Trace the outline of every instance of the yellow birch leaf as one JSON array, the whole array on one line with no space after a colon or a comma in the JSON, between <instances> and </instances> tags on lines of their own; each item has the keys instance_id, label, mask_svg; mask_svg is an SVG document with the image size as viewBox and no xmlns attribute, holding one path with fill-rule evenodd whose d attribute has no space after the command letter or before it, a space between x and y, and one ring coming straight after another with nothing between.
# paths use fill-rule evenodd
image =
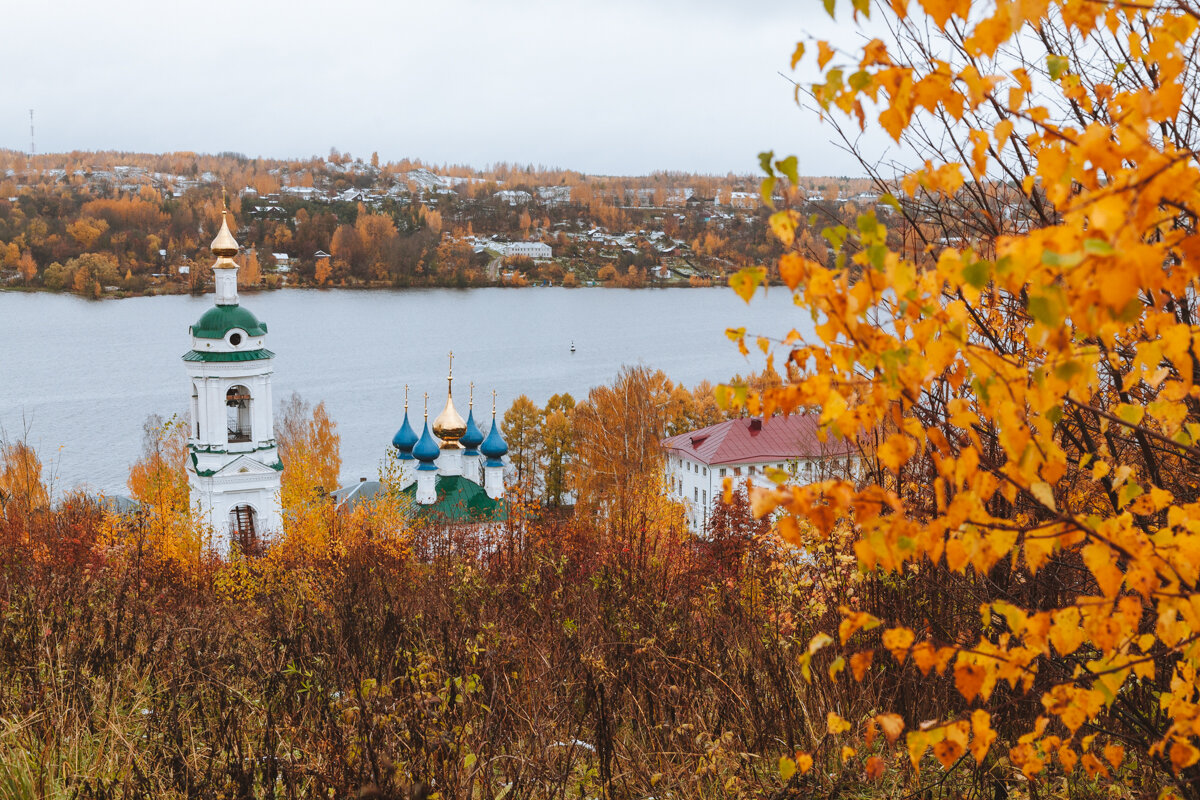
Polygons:
<instances>
[{"instance_id":1,"label":"yellow birch leaf","mask_svg":"<svg viewBox=\"0 0 1200 800\"><path fill-rule=\"evenodd\" d=\"M1108 771L1102 762L1092 753L1089 752L1082 755L1081 762L1088 776L1093 778L1100 777L1107 777Z\"/></svg>"},{"instance_id":2,"label":"yellow birch leaf","mask_svg":"<svg viewBox=\"0 0 1200 800\"><path fill-rule=\"evenodd\" d=\"M1188 742L1183 740L1176 740L1172 744L1169 750L1169 756L1173 769L1177 772L1190 767L1200 761L1200 751Z\"/></svg>"},{"instance_id":3,"label":"yellow birch leaf","mask_svg":"<svg viewBox=\"0 0 1200 800\"><path fill-rule=\"evenodd\" d=\"M994 130L998 151L1002 151L1011 135L1013 130L1013 124L1011 119L1003 119L996 123Z\"/></svg>"},{"instance_id":4,"label":"yellow birch leaf","mask_svg":"<svg viewBox=\"0 0 1200 800\"><path fill-rule=\"evenodd\" d=\"M785 248L790 247L794 241L798 216L796 212L790 209L783 209L772 214L769 219L770 227Z\"/></svg>"},{"instance_id":5,"label":"yellow birch leaf","mask_svg":"<svg viewBox=\"0 0 1200 800\"><path fill-rule=\"evenodd\" d=\"M961 695L970 703L979 693L987 676L986 668L978 664L956 663L954 670L955 685Z\"/></svg>"},{"instance_id":6,"label":"yellow birch leaf","mask_svg":"<svg viewBox=\"0 0 1200 800\"><path fill-rule=\"evenodd\" d=\"M949 769L965 752L964 742L957 737L955 726L948 726L945 731L945 738L941 741L935 743L933 748L935 756L945 769Z\"/></svg>"},{"instance_id":7,"label":"yellow birch leaf","mask_svg":"<svg viewBox=\"0 0 1200 800\"><path fill-rule=\"evenodd\" d=\"M1083 561L1095 578L1098 585L1105 597L1114 598L1120 590L1124 577L1123 571L1115 564L1115 552L1104 543L1094 542L1082 548Z\"/></svg>"},{"instance_id":8,"label":"yellow birch leaf","mask_svg":"<svg viewBox=\"0 0 1200 800\"><path fill-rule=\"evenodd\" d=\"M887 439L877 450L877 454L881 462L892 471L897 471L912 457L916 450L916 442L909 437L902 434L892 434Z\"/></svg>"},{"instance_id":9,"label":"yellow birch leaf","mask_svg":"<svg viewBox=\"0 0 1200 800\"><path fill-rule=\"evenodd\" d=\"M909 754L911 762L915 770L919 772L919 765L924 752L928 749L929 743L929 737L927 732L914 730L908 733L906 739L907 750Z\"/></svg>"},{"instance_id":10,"label":"yellow birch leaf","mask_svg":"<svg viewBox=\"0 0 1200 800\"><path fill-rule=\"evenodd\" d=\"M879 625L881 620L866 612L851 612L843 607L842 611L844 617L839 624L839 635L842 645L858 630L870 630Z\"/></svg>"},{"instance_id":11,"label":"yellow birch leaf","mask_svg":"<svg viewBox=\"0 0 1200 800\"><path fill-rule=\"evenodd\" d=\"M805 53L805 46L803 42L798 42L794 50L791 60L791 68L794 70L796 66L803 57Z\"/></svg>"},{"instance_id":12,"label":"yellow birch leaf","mask_svg":"<svg viewBox=\"0 0 1200 800\"><path fill-rule=\"evenodd\" d=\"M878 714L874 719L879 725L885 736L890 744L894 744L903 731L905 724L901 716L893 713Z\"/></svg>"},{"instance_id":13,"label":"yellow birch leaf","mask_svg":"<svg viewBox=\"0 0 1200 800\"><path fill-rule=\"evenodd\" d=\"M1053 490L1048 483L1041 481L1033 483L1030 487L1030 493L1041 503L1053 511L1057 512L1057 507L1054 496Z\"/></svg>"},{"instance_id":14,"label":"yellow birch leaf","mask_svg":"<svg viewBox=\"0 0 1200 800\"><path fill-rule=\"evenodd\" d=\"M910 629L901 627L889 629L882 634L882 642L884 647L890 651L899 664L903 664L906 656L915 638L914 632Z\"/></svg>"},{"instance_id":15,"label":"yellow birch leaf","mask_svg":"<svg viewBox=\"0 0 1200 800\"><path fill-rule=\"evenodd\" d=\"M788 252L782 256L779 263L780 277L789 290L795 291L807 274L807 266L806 259L794 252Z\"/></svg>"},{"instance_id":16,"label":"yellow birch leaf","mask_svg":"<svg viewBox=\"0 0 1200 800\"><path fill-rule=\"evenodd\" d=\"M818 68L823 70L834 55L834 51L826 41L822 40L818 42Z\"/></svg>"},{"instance_id":17,"label":"yellow birch leaf","mask_svg":"<svg viewBox=\"0 0 1200 800\"><path fill-rule=\"evenodd\" d=\"M1049 635L1050 642L1061 657L1072 654L1082 645L1085 634L1080 625L1080 614L1078 609L1074 607L1069 607L1052 612L1052 624Z\"/></svg>"},{"instance_id":18,"label":"yellow birch leaf","mask_svg":"<svg viewBox=\"0 0 1200 800\"><path fill-rule=\"evenodd\" d=\"M851 672L856 682L861 682L872 662L874 651L869 650L853 654L850 659Z\"/></svg>"},{"instance_id":19,"label":"yellow birch leaf","mask_svg":"<svg viewBox=\"0 0 1200 800\"><path fill-rule=\"evenodd\" d=\"M970 749L978 764L982 764L985 757L997 735L990 727L990 714L982 709L976 709L972 715L971 724L973 736Z\"/></svg>"},{"instance_id":20,"label":"yellow birch leaf","mask_svg":"<svg viewBox=\"0 0 1200 800\"><path fill-rule=\"evenodd\" d=\"M784 514L777 519L775 523L776 533L786 542L799 548L803 543L799 526L795 518L788 514ZM732 499L732 487L728 492L729 499Z\"/></svg>"},{"instance_id":21,"label":"yellow birch leaf","mask_svg":"<svg viewBox=\"0 0 1200 800\"><path fill-rule=\"evenodd\" d=\"M1056 537L1050 536L1030 536L1026 535L1023 546L1026 563L1032 573L1036 573L1049 559L1054 550L1057 543Z\"/></svg>"}]
</instances>

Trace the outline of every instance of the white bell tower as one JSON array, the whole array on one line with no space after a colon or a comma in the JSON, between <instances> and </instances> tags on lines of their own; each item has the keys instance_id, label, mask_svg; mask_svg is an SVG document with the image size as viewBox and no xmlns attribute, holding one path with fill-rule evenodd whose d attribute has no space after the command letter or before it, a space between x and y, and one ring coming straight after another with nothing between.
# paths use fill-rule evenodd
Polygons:
<instances>
[{"instance_id":1,"label":"white bell tower","mask_svg":"<svg viewBox=\"0 0 1200 800\"><path fill-rule=\"evenodd\" d=\"M268 537L281 529L280 476L282 469L274 437L271 382L273 353L265 348L267 326L238 303L236 256L240 248L228 228L226 208L220 230L210 247L217 260L213 266L216 305L191 326L192 349L183 357L191 384L190 422L187 469L192 506L228 547L236 546L254 553Z\"/></svg>"}]
</instances>

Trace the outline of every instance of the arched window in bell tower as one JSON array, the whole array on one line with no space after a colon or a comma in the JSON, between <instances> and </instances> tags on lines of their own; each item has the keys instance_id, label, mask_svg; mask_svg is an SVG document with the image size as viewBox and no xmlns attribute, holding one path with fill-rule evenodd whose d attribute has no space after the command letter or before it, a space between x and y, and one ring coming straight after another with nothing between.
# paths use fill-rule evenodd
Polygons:
<instances>
[{"instance_id":1,"label":"arched window in bell tower","mask_svg":"<svg viewBox=\"0 0 1200 800\"><path fill-rule=\"evenodd\" d=\"M251 420L251 397L249 389L241 384L230 387L226 394L228 443L242 443L252 441Z\"/></svg>"}]
</instances>

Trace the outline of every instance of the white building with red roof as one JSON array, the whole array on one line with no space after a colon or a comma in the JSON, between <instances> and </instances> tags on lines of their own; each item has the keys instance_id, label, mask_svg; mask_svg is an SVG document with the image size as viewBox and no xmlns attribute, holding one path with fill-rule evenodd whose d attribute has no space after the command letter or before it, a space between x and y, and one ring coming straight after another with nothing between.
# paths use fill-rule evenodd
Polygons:
<instances>
[{"instance_id":1,"label":"white building with red roof","mask_svg":"<svg viewBox=\"0 0 1200 800\"><path fill-rule=\"evenodd\" d=\"M747 480L763 486L772 485L766 471L777 468L788 473L794 481L805 483L837 476L856 475L859 467L859 455L854 443L831 435L823 442L819 436L818 414L799 414L790 416L748 417L734 419L664 439L661 444L667 450L666 473L668 490L673 498L685 504L691 529L697 536L705 532L713 504L719 501L726 477L732 477L737 484Z\"/></svg>"}]
</instances>

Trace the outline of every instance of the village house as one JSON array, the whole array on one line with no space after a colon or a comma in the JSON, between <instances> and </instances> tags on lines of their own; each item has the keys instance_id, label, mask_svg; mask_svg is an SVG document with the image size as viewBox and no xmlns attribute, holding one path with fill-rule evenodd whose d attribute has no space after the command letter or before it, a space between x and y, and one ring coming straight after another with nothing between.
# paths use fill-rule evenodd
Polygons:
<instances>
[{"instance_id":1,"label":"village house","mask_svg":"<svg viewBox=\"0 0 1200 800\"><path fill-rule=\"evenodd\" d=\"M689 528L696 535L705 535L714 503L720 500L726 476L733 478L735 484L774 485L768 476L771 470L786 471L791 480L805 483L835 477L853 477L859 473L859 455L854 443L830 437L822 443L818 436L818 414L797 414L792 416L745 417L727 421L664 439L661 443L667 453L665 469L669 496L686 505Z\"/></svg>"},{"instance_id":2,"label":"village house","mask_svg":"<svg viewBox=\"0 0 1200 800\"><path fill-rule=\"evenodd\" d=\"M505 257L515 257L522 256L534 259L551 259L553 254L552 249L547 243L525 241L505 243L502 246Z\"/></svg>"}]
</instances>

